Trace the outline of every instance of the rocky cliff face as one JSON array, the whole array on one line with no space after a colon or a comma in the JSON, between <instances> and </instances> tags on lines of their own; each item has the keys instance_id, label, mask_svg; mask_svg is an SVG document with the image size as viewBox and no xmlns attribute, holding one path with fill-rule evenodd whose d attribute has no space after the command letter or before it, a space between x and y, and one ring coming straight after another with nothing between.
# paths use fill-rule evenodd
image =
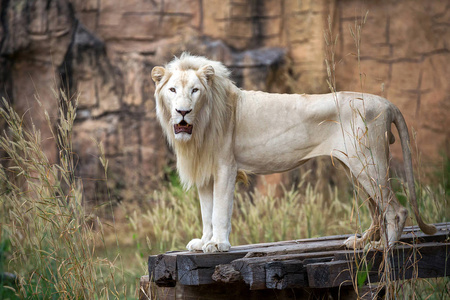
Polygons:
<instances>
[{"instance_id":1,"label":"rocky cliff face","mask_svg":"<svg viewBox=\"0 0 450 300\"><path fill-rule=\"evenodd\" d=\"M109 181L118 198L141 197L165 172L164 167L174 159L165 142L155 116L154 87L149 71L156 65L162 65L185 50L220 60L233 70L233 79L242 88L275 92L328 93L325 53L329 48L323 34L328 30L328 16L331 16L332 36L338 38L335 49L337 89L362 91L383 95L401 108L409 124L417 130L417 141L426 161L436 162L441 152L449 154L449 124L448 117L450 85L446 77L449 72L450 1L377 1L364 4L360 1L322 0L318 1L268 0L207 1L203 0L135 0L130 1L68 0L1 0L0 50L0 94L10 99L19 111L26 112L26 118L41 128L47 153L56 162L58 155L54 141L44 139L51 134L33 96L38 95L42 104L52 117L56 119L58 104L50 88L65 90L72 98L79 97L79 108L74 133L74 145L78 158L78 174L85 179L84 184L92 200L106 190L103 184L95 179L102 178L103 171L98 160L99 150L92 138L104 143L106 157L110 160ZM368 14L361 33L359 64L357 57L358 28L368 10ZM394 157L402 160L398 145L394 151ZM279 180L279 175L267 180Z\"/></svg>"}]
</instances>

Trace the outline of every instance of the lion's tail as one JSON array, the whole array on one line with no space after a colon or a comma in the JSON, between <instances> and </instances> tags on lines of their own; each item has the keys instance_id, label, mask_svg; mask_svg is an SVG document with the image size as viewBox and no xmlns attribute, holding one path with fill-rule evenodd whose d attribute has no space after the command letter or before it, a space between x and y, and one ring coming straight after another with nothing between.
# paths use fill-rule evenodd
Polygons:
<instances>
[{"instance_id":1,"label":"lion's tail","mask_svg":"<svg viewBox=\"0 0 450 300\"><path fill-rule=\"evenodd\" d=\"M434 235L437 231L435 226L431 224L426 224L422 219L419 213L414 180L412 160L410 148L410 139L407 126L404 118L400 111L396 106L392 105L394 114L393 122L396 126L399 133L403 153L405 173L409 191L410 200L415 216L417 222L421 230L425 233L429 235Z\"/></svg>"}]
</instances>

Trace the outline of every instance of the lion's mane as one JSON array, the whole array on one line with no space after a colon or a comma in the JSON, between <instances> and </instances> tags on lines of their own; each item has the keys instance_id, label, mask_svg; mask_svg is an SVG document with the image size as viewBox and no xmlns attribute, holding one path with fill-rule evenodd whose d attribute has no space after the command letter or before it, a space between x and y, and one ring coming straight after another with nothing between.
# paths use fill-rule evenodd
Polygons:
<instances>
[{"instance_id":1,"label":"lion's mane","mask_svg":"<svg viewBox=\"0 0 450 300\"><path fill-rule=\"evenodd\" d=\"M176 58L165 66L166 71L164 77L155 92L155 96L157 103L157 115L170 145L175 151L177 158L177 167L181 181L185 188L189 188L193 185L202 186L208 183L217 170L217 150L223 143L225 130L234 122L234 114L236 102L239 93L237 89L229 78L230 72L224 65L219 62L206 59L206 58L183 53L180 58ZM214 69L215 73L209 84L205 85L206 87L205 99L201 102L203 106L198 113L193 124L194 128L191 139L186 142L177 140L173 131L173 125L170 120L172 115L165 103L163 93L160 93L161 89L175 72L186 71L190 69L196 71L206 65L211 65Z\"/></svg>"}]
</instances>

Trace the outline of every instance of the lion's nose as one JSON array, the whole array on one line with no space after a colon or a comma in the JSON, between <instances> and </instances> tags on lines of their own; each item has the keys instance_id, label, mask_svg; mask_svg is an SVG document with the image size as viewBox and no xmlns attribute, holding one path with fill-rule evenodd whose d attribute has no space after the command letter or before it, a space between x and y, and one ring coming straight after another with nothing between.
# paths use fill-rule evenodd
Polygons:
<instances>
[{"instance_id":1,"label":"lion's nose","mask_svg":"<svg viewBox=\"0 0 450 300\"><path fill-rule=\"evenodd\" d=\"M176 111L184 117L186 115L192 111L193 110L180 110L176 109Z\"/></svg>"}]
</instances>

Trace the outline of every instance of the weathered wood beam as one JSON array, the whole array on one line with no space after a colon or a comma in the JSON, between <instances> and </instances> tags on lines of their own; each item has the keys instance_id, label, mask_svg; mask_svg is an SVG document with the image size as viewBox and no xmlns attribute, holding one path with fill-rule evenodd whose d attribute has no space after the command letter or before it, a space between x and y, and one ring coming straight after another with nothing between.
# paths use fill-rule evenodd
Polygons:
<instances>
[{"instance_id":1,"label":"weathered wood beam","mask_svg":"<svg viewBox=\"0 0 450 300\"><path fill-rule=\"evenodd\" d=\"M216 266L222 264L227 264L234 260L239 259L245 256L245 252L240 251L238 252L229 252L224 255L224 253L205 254L203 253L191 253L177 256L177 260L178 280L180 284L187 285L196 285L209 284L215 282L212 278Z\"/></svg>"},{"instance_id":2,"label":"weathered wood beam","mask_svg":"<svg viewBox=\"0 0 450 300\"><path fill-rule=\"evenodd\" d=\"M149 273L155 283L159 286L171 287L175 286L178 279L177 265L176 263L178 254L183 252L169 252L171 253L162 254L155 256L151 256L149 259Z\"/></svg>"},{"instance_id":3,"label":"weathered wood beam","mask_svg":"<svg viewBox=\"0 0 450 300\"><path fill-rule=\"evenodd\" d=\"M342 239L337 240L329 240L309 241L297 242L293 244L279 246L279 245L267 248L263 248L251 249L246 256L247 258L256 257L273 256L278 255L295 254L324 251L346 250Z\"/></svg>"},{"instance_id":4,"label":"weathered wood beam","mask_svg":"<svg viewBox=\"0 0 450 300\"><path fill-rule=\"evenodd\" d=\"M327 262L331 261L334 257L321 257L317 254L317 258L309 258L301 260L304 257L298 257L298 259L284 260L275 260L272 262L267 263L265 267L266 271L266 287L272 289L302 288L308 287L307 270L306 265L313 263L323 262Z\"/></svg>"},{"instance_id":5,"label":"weathered wood beam","mask_svg":"<svg viewBox=\"0 0 450 300\"><path fill-rule=\"evenodd\" d=\"M274 289L299 288L307 286L307 276L306 269L302 261L296 260L289 260L285 261L276 261L267 263L265 267L266 269L266 287L269 288Z\"/></svg>"},{"instance_id":6,"label":"weathered wood beam","mask_svg":"<svg viewBox=\"0 0 450 300\"><path fill-rule=\"evenodd\" d=\"M217 266L216 266L215 270L212 276L212 279L217 282L222 283L228 283L239 282L243 281L243 278L240 272L235 269L232 265L228 264L222 264Z\"/></svg>"},{"instance_id":7,"label":"weathered wood beam","mask_svg":"<svg viewBox=\"0 0 450 300\"><path fill-rule=\"evenodd\" d=\"M378 282L382 280L383 273L379 273L380 265L384 265L383 252L373 251L366 253L362 251L345 251L336 253L334 261L322 263L310 264L306 265L309 287L315 288L325 288L350 285L356 285L357 276L366 272L367 278L364 283L371 282ZM425 278L449 276L450 264L450 243L444 243L434 242L421 245L400 245L393 249L388 258L389 267L388 276L390 276L390 280L399 280L410 279L414 277L421 278Z\"/></svg>"},{"instance_id":8,"label":"weathered wood beam","mask_svg":"<svg viewBox=\"0 0 450 300\"><path fill-rule=\"evenodd\" d=\"M345 275L345 269L349 270L351 265L347 263L346 269L343 262L353 261L359 263L363 254L368 258L373 257L372 266L380 265L374 252L357 251L344 249L343 240L352 235L340 235L318 238L238 246L232 247L231 252L208 254L197 252L173 252L149 257L149 271L150 277L158 286L173 287L178 283L184 285L202 285L211 284L215 282L229 283L246 283L253 290L264 289L295 288L309 284L309 274L308 267L312 268L313 262L307 260L323 257L334 257L334 265L323 266L321 272L328 272L332 275L338 272L341 276ZM447 276L440 273L432 274L439 265L433 265L433 261L425 264L427 257L434 258L438 256L441 262L447 257L448 250L443 248L442 244L449 236L449 223L436 224L438 231L434 236L424 235L417 226L406 227L401 239L401 243L411 243L420 248L416 254L425 255L419 269L406 266L403 270L416 270L421 277ZM393 264L396 278L408 278L408 274L400 276L401 267ZM393 261L406 262L407 255L393 254ZM412 246L405 245L402 251L406 253ZM348 277L342 280L347 282L353 273L348 272ZM336 280L324 284L332 287ZM321 268L316 265L317 271ZM398 245L398 249L404 246ZM425 245L431 245L429 249ZM430 269L426 270L428 264ZM437 255L434 251L439 251Z\"/></svg>"},{"instance_id":9,"label":"weathered wood beam","mask_svg":"<svg viewBox=\"0 0 450 300\"><path fill-rule=\"evenodd\" d=\"M297 254L293 254L269 256L244 258L235 260L231 262L231 266L240 273L244 281L249 287L252 290L264 289L268 288L266 280L267 278L267 267L270 262L279 261L294 260L301 261L307 259L313 260L319 258L328 257L326 260L330 261L335 253L334 251L327 251L323 252L318 252ZM269 284L272 284L270 280Z\"/></svg>"}]
</instances>

